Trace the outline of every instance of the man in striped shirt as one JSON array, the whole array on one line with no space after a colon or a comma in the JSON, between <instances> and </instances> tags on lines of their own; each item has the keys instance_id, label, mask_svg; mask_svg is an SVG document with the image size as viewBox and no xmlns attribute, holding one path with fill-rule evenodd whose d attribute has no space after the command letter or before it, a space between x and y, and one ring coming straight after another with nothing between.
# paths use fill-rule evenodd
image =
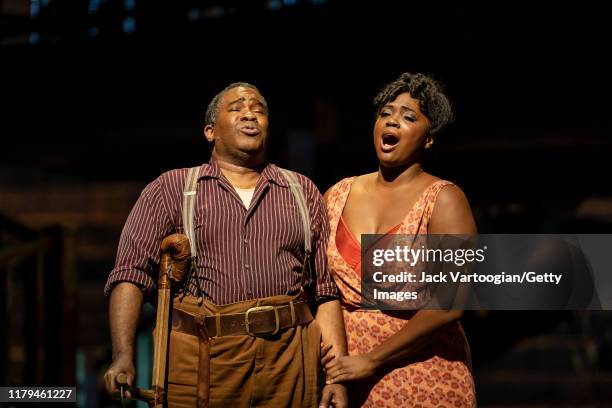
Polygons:
<instances>
[{"instance_id":1,"label":"man in striped shirt","mask_svg":"<svg viewBox=\"0 0 612 408\"><path fill-rule=\"evenodd\" d=\"M190 314L218 316L217 322L230 321L225 316L243 314L253 306L272 305L278 310L291 308L291 323L278 331L278 315L275 321L278 334L258 336L252 333L237 335L214 334L211 341L210 406L316 406L320 402L320 406L346 407L346 391L343 385L326 385L319 396L320 338L332 346L335 355L347 354L344 327L336 288L327 269L326 250L329 228L321 195L312 182L302 175L296 175L306 199L312 240L312 254L315 273L305 284L301 277L304 257L304 232L297 202L279 168L265 160L268 131L268 106L257 88L247 83L233 83L219 93L207 107L204 135L213 146L211 161L199 167L194 220L197 249L196 272L184 289L190 296L174 298L174 307ZM111 271L104 292L110 298L109 314L113 349L113 362L105 375L106 387L109 392L116 391L115 377L122 372L127 373L130 384L134 376L133 347L136 326L143 300L156 290L154 271L159 262L160 240L175 232L182 232L181 204L187 168L164 173L144 189L126 222L119 245L115 268ZM169 350L168 401L170 406L195 406L200 403L197 396L197 338L172 330ZM305 304L300 294L303 290L314 294L316 311L315 320L305 311L293 306ZM200 303L193 295L201 291L205 301ZM216 330L229 332L218 323Z\"/></svg>"}]
</instances>

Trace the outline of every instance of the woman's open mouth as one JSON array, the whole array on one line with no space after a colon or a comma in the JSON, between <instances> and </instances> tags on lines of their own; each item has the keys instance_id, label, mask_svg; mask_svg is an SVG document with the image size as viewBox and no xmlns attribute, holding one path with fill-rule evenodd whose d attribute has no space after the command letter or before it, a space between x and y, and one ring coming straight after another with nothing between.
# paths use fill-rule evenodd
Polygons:
<instances>
[{"instance_id":1,"label":"woman's open mouth","mask_svg":"<svg viewBox=\"0 0 612 408\"><path fill-rule=\"evenodd\" d=\"M381 148L383 152L388 152L394 149L395 147L398 143L399 142L399 138L395 135L391 134L384 134L382 137L381 144Z\"/></svg>"}]
</instances>

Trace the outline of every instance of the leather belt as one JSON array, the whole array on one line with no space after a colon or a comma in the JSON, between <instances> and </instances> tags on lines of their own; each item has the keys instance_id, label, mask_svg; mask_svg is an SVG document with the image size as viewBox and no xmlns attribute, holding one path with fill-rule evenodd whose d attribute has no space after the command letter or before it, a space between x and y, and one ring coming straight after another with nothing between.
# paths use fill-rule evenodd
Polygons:
<instances>
[{"instance_id":1,"label":"leather belt","mask_svg":"<svg viewBox=\"0 0 612 408\"><path fill-rule=\"evenodd\" d=\"M309 323L313 318L307 301L297 301L281 306L261 306L253 307L242 313L206 316L204 318L204 323L208 337L218 337L230 335L240 335L269 336L274 335L285 329ZM198 320L201 322L202 317L190 314L179 309L173 308L172 323L172 329L177 331L196 336L200 336Z\"/></svg>"}]
</instances>

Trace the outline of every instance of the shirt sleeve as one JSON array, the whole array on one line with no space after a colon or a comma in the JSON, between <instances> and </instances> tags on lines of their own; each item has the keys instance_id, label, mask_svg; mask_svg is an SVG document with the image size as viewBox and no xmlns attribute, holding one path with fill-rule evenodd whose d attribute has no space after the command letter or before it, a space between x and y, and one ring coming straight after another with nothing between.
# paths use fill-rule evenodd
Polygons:
<instances>
[{"instance_id":1,"label":"shirt sleeve","mask_svg":"<svg viewBox=\"0 0 612 408\"><path fill-rule=\"evenodd\" d=\"M151 296L157 287L156 274L160 258L160 244L164 237L172 232L172 224L164 205L159 178L145 187L129 215L122 231L119 243L115 265L108 277L103 293L108 297L116 285L121 282L130 282L136 284L143 292L146 297Z\"/></svg>"},{"instance_id":2,"label":"shirt sleeve","mask_svg":"<svg viewBox=\"0 0 612 408\"><path fill-rule=\"evenodd\" d=\"M338 298L338 289L329 271L327 263L327 246L330 233L329 223L325 206L321 194L313 184L311 184L311 190L309 196L311 204L312 239L314 263L316 274L316 281L315 296L317 301L324 301Z\"/></svg>"}]
</instances>

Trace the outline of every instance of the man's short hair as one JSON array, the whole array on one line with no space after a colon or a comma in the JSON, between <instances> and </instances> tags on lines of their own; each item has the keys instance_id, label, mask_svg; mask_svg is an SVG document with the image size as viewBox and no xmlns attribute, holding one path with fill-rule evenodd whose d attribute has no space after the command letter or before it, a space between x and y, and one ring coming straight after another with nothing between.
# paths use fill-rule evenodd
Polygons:
<instances>
[{"instance_id":1,"label":"man's short hair","mask_svg":"<svg viewBox=\"0 0 612 408\"><path fill-rule=\"evenodd\" d=\"M261 93L257 87L249 83L245 82L234 82L229 85L213 97L208 106L206 110L205 117L205 126L214 125L216 121L217 117L219 111L220 103L225 93L230 90L237 87L241 87L250 88L255 90L261 94ZM263 102L267 111L267 103L264 97Z\"/></svg>"}]
</instances>

